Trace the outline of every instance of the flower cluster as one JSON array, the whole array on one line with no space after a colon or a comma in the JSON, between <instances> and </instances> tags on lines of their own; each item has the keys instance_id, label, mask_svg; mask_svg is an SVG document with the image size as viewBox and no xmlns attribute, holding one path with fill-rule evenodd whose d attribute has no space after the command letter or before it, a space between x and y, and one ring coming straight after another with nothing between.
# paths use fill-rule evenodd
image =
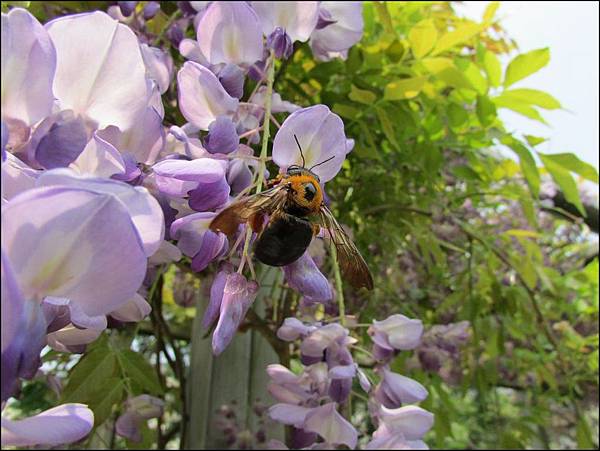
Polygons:
<instances>
[{"instance_id":1,"label":"flower cluster","mask_svg":"<svg viewBox=\"0 0 600 451\"><path fill-rule=\"evenodd\" d=\"M303 108L285 100L272 89L276 60L291 58L296 42L308 42L316 59L344 58L363 33L361 2L179 2L180 18L170 24L164 36L153 36L145 25L160 11L160 2L119 2L107 10L56 18L43 25L27 11L16 7L2 16L2 402L18 393L22 379L33 378L40 365L40 353L45 345L61 352L81 353L112 323L141 321L152 309L145 296L156 266L188 258L192 271L201 272L214 262L219 262L202 325L214 328L212 345L215 355L225 351L260 289L247 251L253 236L242 225L231 243L225 235L208 228L215 215L238 197L260 189L268 176L266 148L271 121L279 128L273 138L272 161L283 173L290 165L314 166L323 186L338 173L354 142L346 137L342 120L324 104ZM355 376L370 395L372 415L378 426L370 446L422 446L419 440L431 425L431 415L417 407L403 405L423 400L427 392L418 383L392 372L386 364L396 351L414 348L420 340L421 323L396 315L371 327L380 383L372 390L368 377L353 360L351 350L356 341L341 324L306 324L289 317L277 334L284 341L302 340L300 351L305 371L297 376L281 365L270 365L270 393L281 402L269 409L270 418L294 426L298 446L310 446L320 437L328 444L355 447L358 434L336 408L348 400ZM93 413L81 404L66 404L17 422L3 418L2 445L59 445L82 439L93 427ZM302 305L321 303L330 306L334 295L330 282L319 270L320 261L307 251L300 259L282 269L287 284L302 295ZM116 424L117 433L134 441L140 440L140 423L162 414L163 402L146 394L130 398ZM165 126L163 98L173 86L184 124ZM184 61L178 69L168 49L155 46L166 39L176 47ZM193 25L197 39L185 39L186 28ZM272 114L290 113L280 126ZM252 146L262 141L262 153L257 157ZM243 274L249 267L252 277Z\"/></svg>"},{"instance_id":2,"label":"flower cluster","mask_svg":"<svg viewBox=\"0 0 600 451\"><path fill-rule=\"evenodd\" d=\"M422 322L397 314L383 321L375 321L368 331L374 342L375 374L381 379L373 389L368 376L354 361L350 351L357 340L350 336L350 331L338 323L320 324L306 324L295 318L287 318L277 334L279 338L287 341L302 340L299 349L301 361L305 365L300 375L279 364L270 365L267 369L271 382L268 387L270 394L279 402L268 409L271 419L293 427L294 447L299 448L345 445L352 449L357 445L358 433L355 427L338 412L337 406L346 402L351 393L353 378L357 378L361 388L369 394L369 410L376 429L365 449L427 449L421 438L433 425L433 415L418 406L410 405L424 400L427 396L427 390L416 381L391 371L389 361L398 351L413 349L419 345L423 329ZM319 436L323 442L317 443Z\"/></svg>"}]
</instances>

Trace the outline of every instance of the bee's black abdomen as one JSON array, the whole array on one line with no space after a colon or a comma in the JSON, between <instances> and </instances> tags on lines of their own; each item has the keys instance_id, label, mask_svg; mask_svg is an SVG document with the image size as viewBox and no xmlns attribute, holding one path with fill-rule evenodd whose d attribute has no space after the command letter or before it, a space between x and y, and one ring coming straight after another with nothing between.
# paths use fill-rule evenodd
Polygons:
<instances>
[{"instance_id":1,"label":"bee's black abdomen","mask_svg":"<svg viewBox=\"0 0 600 451\"><path fill-rule=\"evenodd\" d=\"M313 233L311 223L304 219L293 216L285 213L282 217L269 224L257 240L254 249L254 253L258 260L266 265L275 266L285 266L295 261L301 257L311 242Z\"/></svg>"}]
</instances>

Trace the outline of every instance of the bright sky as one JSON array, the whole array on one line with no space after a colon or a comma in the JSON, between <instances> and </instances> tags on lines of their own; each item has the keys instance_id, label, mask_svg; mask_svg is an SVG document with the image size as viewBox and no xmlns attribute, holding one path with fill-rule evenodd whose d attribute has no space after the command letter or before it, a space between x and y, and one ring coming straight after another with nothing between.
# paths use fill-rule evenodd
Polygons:
<instances>
[{"instance_id":1,"label":"bright sky","mask_svg":"<svg viewBox=\"0 0 600 451\"><path fill-rule=\"evenodd\" d=\"M508 128L541 137L548 137L549 141L538 146L538 150L545 153L573 152L580 158L598 168L599 164L599 18L600 7L598 2L530 2L517 1L513 2L501 2L497 15L510 36L515 39L522 53L547 46L551 50L551 62L536 74L518 82L514 86L538 89L550 93L561 102L564 110L540 111L551 127L541 124L505 109L501 110L501 116ZM463 5L455 4L456 10L468 17L479 20L489 2L464 1Z\"/></svg>"}]
</instances>

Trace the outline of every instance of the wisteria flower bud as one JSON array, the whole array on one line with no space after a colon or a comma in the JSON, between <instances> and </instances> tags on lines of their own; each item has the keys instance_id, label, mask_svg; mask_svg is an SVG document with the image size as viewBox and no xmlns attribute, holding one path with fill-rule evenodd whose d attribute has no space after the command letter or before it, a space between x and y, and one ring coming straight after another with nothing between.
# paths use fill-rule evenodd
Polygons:
<instances>
[{"instance_id":1,"label":"wisteria flower bud","mask_svg":"<svg viewBox=\"0 0 600 451\"><path fill-rule=\"evenodd\" d=\"M293 51L293 45L292 41L289 36L284 29L280 27L276 27L275 29L267 38L266 44L268 48L273 50L276 58L282 59L286 59L290 57Z\"/></svg>"},{"instance_id":2,"label":"wisteria flower bud","mask_svg":"<svg viewBox=\"0 0 600 451\"><path fill-rule=\"evenodd\" d=\"M143 16L145 20L149 20L153 18L158 12L160 9L160 3L155 1L150 1L144 6L143 11Z\"/></svg>"},{"instance_id":3,"label":"wisteria flower bud","mask_svg":"<svg viewBox=\"0 0 600 451\"><path fill-rule=\"evenodd\" d=\"M129 17L132 14L136 7L138 2L136 1L121 1L117 2L120 8L122 13L125 17Z\"/></svg>"}]
</instances>

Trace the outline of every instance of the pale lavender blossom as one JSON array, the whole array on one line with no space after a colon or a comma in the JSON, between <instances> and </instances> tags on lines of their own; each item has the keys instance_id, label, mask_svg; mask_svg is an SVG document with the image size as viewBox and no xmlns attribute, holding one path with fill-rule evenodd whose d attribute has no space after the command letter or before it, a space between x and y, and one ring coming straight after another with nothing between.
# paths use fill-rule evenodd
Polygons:
<instances>
[{"instance_id":1,"label":"pale lavender blossom","mask_svg":"<svg viewBox=\"0 0 600 451\"><path fill-rule=\"evenodd\" d=\"M2 446L15 446L19 447L40 445L51 446L57 446L78 441L83 438L91 431L94 424L94 416L92 411L82 404L63 404L31 417L19 420L12 420L2 417L2 431L1 440Z\"/></svg>"},{"instance_id":2,"label":"pale lavender blossom","mask_svg":"<svg viewBox=\"0 0 600 451\"><path fill-rule=\"evenodd\" d=\"M208 130L208 134L205 138L204 145L207 151L214 154L215 153L228 154L238 149L239 137L236 131L236 126L230 118L226 116L219 116L214 122L209 125Z\"/></svg>"},{"instance_id":3,"label":"pale lavender blossom","mask_svg":"<svg viewBox=\"0 0 600 451\"><path fill-rule=\"evenodd\" d=\"M306 251L299 259L292 263L283 267L285 278L290 287L302 294L308 303L326 303L332 300L333 294L328 281L326 277L322 274L309 254Z\"/></svg>"},{"instance_id":4,"label":"pale lavender blossom","mask_svg":"<svg viewBox=\"0 0 600 451\"><path fill-rule=\"evenodd\" d=\"M275 2L263 1L254 1L252 6L260 19L262 30L265 36L269 36L278 27L284 30L289 36L292 42L297 41L306 42L317 25L319 10L318 2L314 1L279 1Z\"/></svg>"},{"instance_id":5,"label":"pale lavender blossom","mask_svg":"<svg viewBox=\"0 0 600 451\"><path fill-rule=\"evenodd\" d=\"M323 162L312 171L320 177L320 181L324 183L332 179L339 171L347 153L344 125L339 116L331 112L326 105L316 105L311 107L300 109L291 114L284 122L275 137L273 145L273 161L283 170L292 165L302 166L303 161L294 137L296 136L301 147L307 169Z\"/></svg>"},{"instance_id":6,"label":"pale lavender blossom","mask_svg":"<svg viewBox=\"0 0 600 451\"><path fill-rule=\"evenodd\" d=\"M346 2L324 1L319 4L320 12L320 25L312 34L310 40L310 45L314 55L317 59L326 61L336 57L341 57L345 59L348 49L354 45L361 39L364 25L362 15L362 2L358 1L354 2Z\"/></svg>"},{"instance_id":7,"label":"pale lavender blossom","mask_svg":"<svg viewBox=\"0 0 600 451\"><path fill-rule=\"evenodd\" d=\"M290 57L293 52L293 44L289 36L284 29L280 27L276 27L275 29L267 38L266 44L268 48L273 50L275 57L279 59L286 59Z\"/></svg>"},{"instance_id":8,"label":"pale lavender blossom","mask_svg":"<svg viewBox=\"0 0 600 451\"><path fill-rule=\"evenodd\" d=\"M428 395L427 390L421 384L414 380L393 372L388 368L384 366L379 370L379 374L383 377L380 383L374 390L374 397L384 406L388 408L397 408L403 405L423 401Z\"/></svg>"},{"instance_id":9,"label":"pale lavender blossom","mask_svg":"<svg viewBox=\"0 0 600 451\"><path fill-rule=\"evenodd\" d=\"M241 322L244 318L248 310L251 306L258 292L258 284L254 281L249 281L242 275L237 273L233 273L226 276L226 280L224 285L219 318L217 325L213 333L212 344L213 354L218 355L222 353L232 340Z\"/></svg>"},{"instance_id":10,"label":"pale lavender blossom","mask_svg":"<svg viewBox=\"0 0 600 451\"><path fill-rule=\"evenodd\" d=\"M167 90L173 77L173 61L169 53L159 48L149 46L142 43L140 46L142 57L145 64L148 77L156 82L160 93L164 94ZM157 2L149 2L153 4Z\"/></svg>"},{"instance_id":11,"label":"pale lavender blossom","mask_svg":"<svg viewBox=\"0 0 600 451\"><path fill-rule=\"evenodd\" d=\"M369 329L369 333L377 346L387 350L405 350L414 349L420 342L423 331L423 325L420 320L410 319L403 315L399 314L395 314L382 321L373 320L373 324Z\"/></svg>"},{"instance_id":12,"label":"pale lavender blossom","mask_svg":"<svg viewBox=\"0 0 600 451\"><path fill-rule=\"evenodd\" d=\"M141 428L144 422L152 418L156 418L162 415L164 407L164 401L158 398L149 395L143 394L127 400L125 404L126 408L125 412L118 418L115 425L117 434L130 440L138 443L142 441L142 437Z\"/></svg>"},{"instance_id":13,"label":"pale lavender blossom","mask_svg":"<svg viewBox=\"0 0 600 451\"><path fill-rule=\"evenodd\" d=\"M230 63L249 66L262 57L263 47L262 34L258 17L253 9L246 2L227 2L217 1L211 3L204 12L197 25L197 38L200 50L210 64Z\"/></svg>"},{"instance_id":14,"label":"pale lavender blossom","mask_svg":"<svg viewBox=\"0 0 600 451\"><path fill-rule=\"evenodd\" d=\"M230 96L213 73L208 69L195 62L187 61L178 74L179 108L186 119L201 130L208 130L208 126L220 115L225 115L232 117L238 106L238 99Z\"/></svg>"}]
</instances>

